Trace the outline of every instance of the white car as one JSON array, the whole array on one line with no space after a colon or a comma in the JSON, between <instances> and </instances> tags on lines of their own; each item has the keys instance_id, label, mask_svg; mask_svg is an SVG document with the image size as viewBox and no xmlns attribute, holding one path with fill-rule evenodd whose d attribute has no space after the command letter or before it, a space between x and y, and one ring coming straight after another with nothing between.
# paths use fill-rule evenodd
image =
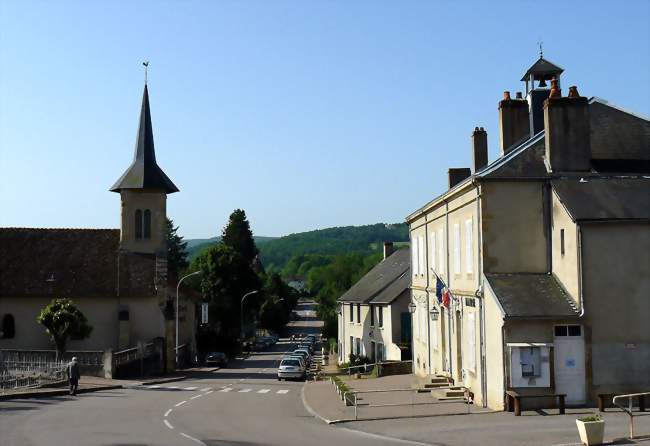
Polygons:
<instances>
[{"instance_id":1,"label":"white car","mask_svg":"<svg viewBox=\"0 0 650 446\"><path fill-rule=\"evenodd\" d=\"M287 358L282 360L279 367L278 366L277 375L278 380L294 378L295 379L306 379L306 371L298 359L291 358Z\"/></svg>"},{"instance_id":2,"label":"white car","mask_svg":"<svg viewBox=\"0 0 650 446\"><path fill-rule=\"evenodd\" d=\"M300 355L296 355L288 354L283 357L282 360L287 359L298 359L301 364L301 365L306 371L306 367L307 365L304 357Z\"/></svg>"}]
</instances>

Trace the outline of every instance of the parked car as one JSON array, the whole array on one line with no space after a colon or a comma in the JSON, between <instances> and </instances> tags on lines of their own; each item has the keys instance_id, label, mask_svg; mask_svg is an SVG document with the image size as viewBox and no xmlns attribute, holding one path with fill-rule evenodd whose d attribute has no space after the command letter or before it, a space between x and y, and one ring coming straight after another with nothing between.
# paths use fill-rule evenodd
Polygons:
<instances>
[{"instance_id":1,"label":"parked car","mask_svg":"<svg viewBox=\"0 0 650 446\"><path fill-rule=\"evenodd\" d=\"M304 357L300 355L294 355L290 354L283 357L282 360L285 359L298 359L300 362L302 367L307 368L307 365Z\"/></svg>"},{"instance_id":2,"label":"parked car","mask_svg":"<svg viewBox=\"0 0 650 446\"><path fill-rule=\"evenodd\" d=\"M222 367L226 367L228 363L228 358L226 354L222 352L211 352L206 355L205 360L205 364L214 364Z\"/></svg>"},{"instance_id":3,"label":"parked car","mask_svg":"<svg viewBox=\"0 0 650 446\"><path fill-rule=\"evenodd\" d=\"M310 353L308 354L313 355L314 349L312 344L306 343L300 343L297 348L300 349L305 349Z\"/></svg>"},{"instance_id":4,"label":"parked car","mask_svg":"<svg viewBox=\"0 0 650 446\"><path fill-rule=\"evenodd\" d=\"M300 361L297 359L291 358L287 358L282 360L278 368L277 372L277 376L278 380L294 378L302 379L306 379L306 371L305 367L301 365Z\"/></svg>"},{"instance_id":5,"label":"parked car","mask_svg":"<svg viewBox=\"0 0 650 446\"><path fill-rule=\"evenodd\" d=\"M256 341L252 343L251 347L251 351L261 351L265 350L268 346L267 343L264 342L260 340L256 340Z\"/></svg>"},{"instance_id":6,"label":"parked car","mask_svg":"<svg viewBox=\"0 0 650 446\"><path fill-rule=\"evenodd\" d=\"M308 367L311 361L311 355L308 350L304 349L296 349L292 354L297 355L295 354L302 355L305 359L305 361Z\"/></svg>"}]
</instances>

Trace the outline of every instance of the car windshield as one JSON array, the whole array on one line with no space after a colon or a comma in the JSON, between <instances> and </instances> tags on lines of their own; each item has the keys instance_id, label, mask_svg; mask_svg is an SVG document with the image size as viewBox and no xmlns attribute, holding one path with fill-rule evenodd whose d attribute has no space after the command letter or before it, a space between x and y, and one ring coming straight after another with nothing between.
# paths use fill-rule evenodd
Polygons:
<instances>
[{"instance_id":1,"label":"car windshield","mask_svg":"<svg viewBox=\"0 0 650 446\"><path fill-rule=\"evenodd\" d=\"M300 366L300 364L298 360L292 359L286 359L282 361L280 365L283 366Z\"/></svg>"}]
</instances>

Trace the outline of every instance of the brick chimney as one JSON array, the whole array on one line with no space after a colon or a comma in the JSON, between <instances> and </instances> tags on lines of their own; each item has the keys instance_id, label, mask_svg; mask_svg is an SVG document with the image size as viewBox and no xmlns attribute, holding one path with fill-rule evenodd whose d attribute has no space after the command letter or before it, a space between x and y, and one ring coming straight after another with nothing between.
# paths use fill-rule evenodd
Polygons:
<instances>
[{"instance_id":1,"label":"brick chimney","mask_svg":"<svg viewBox=\"0 0 650 446\"><path fill-rule=\"evenodd\" d=\"M488 156L487 133L483 127L475 127L475 128L472 134L472 141L473 171L475 173L488 165Z\"/></svg>"},{"instance_id":2,"label":"brick chimney","mask_svg":"<svg viewBox=\"0 0 650 446\"><path fill-rule=\"evenodd\" d=\"M587 172L591 170L591 155L590 132L589 107L587 98L580 96L575 86L570 87L568 97L562 97L559 89L554 89L553 85L552 92L544 104L545 148L545 158L552 172Z\"/></svg>"},{"instance_id":3,"label":"brick chimney","mask_svg":"<svg viewBox=\"0 0 650 446\"><path fill-rule=\"evenodd\" d=\"M394 247L393 242L384 242L383 245L383 256L384 260L390 256L394 251Z\"/></svg>"},{"instance_id":4,"label":"brick chimney","mask_svg":"<svg viewBox=\"0 0 650 446\"><path fill-rule=\"evenodd\" d=\"M531 136L530 132L529 109L528 102L520 97L521 95L517 93L517 98L513 100L510 96L510 92L505 91L503 100L499 101L499 125L500 133L501 155L503 156L513 149L516 144Z\"/></svg>"},{"instance_id":5,"label":"brick chimney","mask_svg":"<svg viewBox=\"0 0 650 446\"><path fill-rule=\"evenodd\" d=\"M467 178L471 176L471 172L470 168L450 168L448 171L448 175L449 187L450 189Z\"/></svg>"}]
</instances>

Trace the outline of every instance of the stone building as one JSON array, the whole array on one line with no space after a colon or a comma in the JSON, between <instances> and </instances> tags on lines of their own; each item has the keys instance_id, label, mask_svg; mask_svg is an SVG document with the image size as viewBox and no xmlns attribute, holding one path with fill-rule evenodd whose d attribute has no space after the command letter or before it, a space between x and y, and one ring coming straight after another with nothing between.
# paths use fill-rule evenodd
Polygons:
<instances>
[{"instance_id":1,"label":"stone building","mask_svg":"<svg viewBox=\"0 0 650 446\"><path fill-rule=\"evenodd\" d=\"M565 393L569 405L593 404L599 393L638 391L650 389L650 255L650 121L601 99L582 97L573 86L564 97L559 84L564 70L541 57L524 75L525 95L505 93L499 107L500 155L488 165L487 132L477 127L472 134L472 168L449 169L449 189L405 218L410 226L412 258L411 296L416 306L413 334L415 371L420 376L444 375L469 388L478 404L503 410L506 389L531 394Z\"/></svg>"},{"instance_id":2,"label":"stone building","mask_svg":"<svg viewBox=\"0 0 650 446\"><path fill-rule=\"evenodd\" d=\"M37 314L54 298L71 298L84 314L93 328L90 338L82 340L70 339L68 350L119 350L156 339L164 340L168 367L173 367L175 338L174 314L175 278L167 276L166 217L166 196L179 190L156 163L148 91L145 85L133 162L110 190L121 195L121 229L80 229L0 228L0 349L41 350L53 349L43 327L36 322ZM194 346L195 297L188 289L182 289L179 315L181 320L179 345Z\"/></svg>"},{"instance_id":3,"label":"stone building","mask_svg":"<svg viewBox=\"0 0 650 446\"><path fill-rule=\"evenodd\" d=\"M347 362L350 354L366 356L373 362L396 361L410 359L410 334L411 320L408 308L410 297L410 252L404 248L393 252L393 243L388 242L384 244L384 259L366 274L338 299L338 341L339 363Z\"/></svg>"}]
</instances>

